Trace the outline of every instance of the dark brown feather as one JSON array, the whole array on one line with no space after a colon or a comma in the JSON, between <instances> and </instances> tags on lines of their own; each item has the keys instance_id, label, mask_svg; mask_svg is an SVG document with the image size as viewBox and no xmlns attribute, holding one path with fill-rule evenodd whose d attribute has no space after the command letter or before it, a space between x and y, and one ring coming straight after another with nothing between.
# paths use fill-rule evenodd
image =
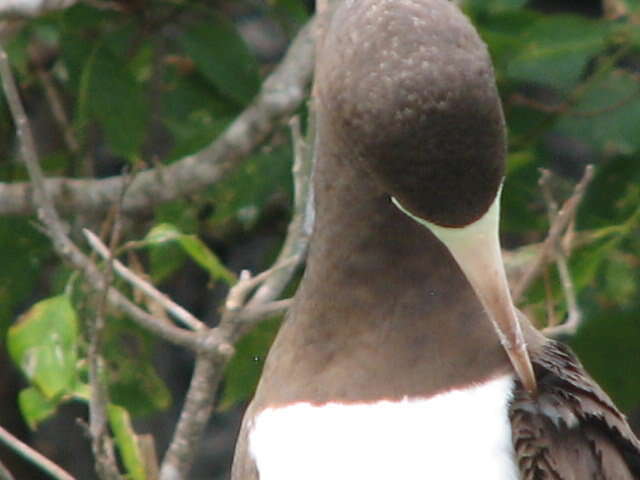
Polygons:
<instances>
[{"instance_id":1,"label":"dark brown feather","mask_svg":"<svg viewBox=\"0 0 640 480\"><path fill-rule=\"evenodd\" d=\"M510 412L513 439L517 460L523 480L625 480L640 479L640 443L631 430L624 416L614 405L610 398L589 376L569 348L549 339L531 355L536 371L539 388L537 396L533 398L518 384L515 390Z\"/></svg>"}]
</instances>

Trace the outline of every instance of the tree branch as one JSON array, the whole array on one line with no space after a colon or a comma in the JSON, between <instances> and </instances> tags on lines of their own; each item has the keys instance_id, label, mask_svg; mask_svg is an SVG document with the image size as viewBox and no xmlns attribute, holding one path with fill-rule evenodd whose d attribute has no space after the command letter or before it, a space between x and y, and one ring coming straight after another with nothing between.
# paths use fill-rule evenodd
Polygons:
<instances>
[{"instance_id":1,"label":"tree branch","mask_svg":"<svg viewBox=\"0 0 640 480\"><path fill-rule=\"evenodd\" d=\"M219 347L207 352L202 352L197 356L194 371L189 388L171 444L164 458L160 473L160 480L185 480L194 460L197 449L194 447L198 445L213 410L214 404L213 400L224 371L224 367L235 351L223 338L210 338L211 343ZM220 345L225 345L230 348L219 349ZM216 329L209 333L214 334Z\"/></svg>"},{"instance_id":2,"label":"tree branch","mask_svg":"<svg viewBox=\"0 0 640 480\"><path fill-rule=\"evenodd\" d=\"M0 425L0 441L31 463L36 466L56 480L76 480L69 473L14 436Z\"/></svg>"},{"instance_id":3,"label":"tree branch","mask_svg":"<svg viewBox=\"0 0 640 480\"><path fill-rule=\"evenodd\" d=\"M576 186L572 195L563 205L551 226L548 234L536 259L529 267L513 290L513 299L515 303L520 299L526 290L538 276L553 251L555 245L558 241L574 216L587 188L593 177L593 165L588 165L585 170L583 177Z\"/></svg>"},{"instance_id":4,"label":"tree branch","mask_svg":"<svg viewBox=\"0 0 640 480\"><path fill-rule=\"evenodd\" d=\"M122 278L154 300L179 321L186 326L195 331L201 330L206 327L204 324L184 308L174 302L165 294L136 274L118 260L113 259L113 268ZM83 232L92 248L105 260L109 261L113 258L111 252L108 248L99 238L99 237L89 230L84 227Z\"/></svg>"},{"instance_id":5,"label":"tree branch","mask_svg":"<svg viewBox=\"0 0 640 480\"><path fill-rule=\"evenodd\" d=\"M582 315L578 306L574 287L570 273L567 260L567 256L570 252L570 248L565 249L559 236L552 245L553 253L561 282L561 284L567 305L568 317L562 324L557 324L549 323L547 327L543 331L546 335L553 336L557 336L567 334L575 334L581 323ZM547 207L550 224L553 224L558 215L558 206L552 195L549 182L552 174L549 170L543 169L539 184L542 190ZM567 227L569 234L575 218L575 212L574 216L569 223ZM553 305L551 309L553 312Z\"/></svg>"},{"instance_id":6,"label":"tree branch","mask_svg":"<svg viewBox=\"0 0 640 480\"><path fill-rule=\"evenodd\" d=\"M103 349L107 310L107 289L97 292L96 310L92 320L88 322L89 340L87 355L89 370L90 395L89 400L89 430L95 462L95 470L101 480L123 480L117 464L113 442L109 432L108 409L109 400L108 383L108 374L104 357L102 353ZM119 229L119 213L117 204L113 210L111 238L110 244L117 244ZM105 283L109 285L113 283L113 258L109 257L104 270Z\"/></svg>"},{"instance_id":7,"label":"tree branch","mask_svg":"<svg viewBox=\"0 0 640 480\"><path fill-rule=\"evenodd\" d=\"M122 212L126 214L147 210L156 205L180 198L204 189L219 180L239 163L275 130L281 120L290 116L302 103L306 95L306 88L310 80L313 66L313 21L310 21L296 36L281 63L265 80L257 97L231 124L218 138L198 153L186 157L170 165L165 165L143 171L136 175L128 189L122 205ZM103 212L116 203L126 181L126 176L116 176L103 179L50 178L45 181L43 187L57 209L64 213L77 212L92 213ZM0 215L25 215L34 213L39 206L30 182L0 183Z\"/></svg>"}]
</instances>

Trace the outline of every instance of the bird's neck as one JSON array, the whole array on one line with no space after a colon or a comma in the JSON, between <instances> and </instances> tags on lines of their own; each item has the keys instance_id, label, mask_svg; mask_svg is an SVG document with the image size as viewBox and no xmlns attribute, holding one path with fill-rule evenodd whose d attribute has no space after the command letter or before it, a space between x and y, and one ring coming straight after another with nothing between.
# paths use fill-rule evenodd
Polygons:
<instances>
[{"instance_id":1,"label":"bird's neck","mask_svg":"<svg viewBox=\"0 0 640 480\"><path fill-rule=\"evenodd\" d=\"M426 229L402 213L368 175L345 160L345 152L337 141L327 141L317 147L318 162L314 173L315 207L316 214L312 244L306 270L290 319L297 324L304 337L297 340L314 347L307 353L318 357L302 360L329 366L335 357L346 364L335 368L363 368L374 359L376 372L362 373L363 384L344 392L345 400L354 401L372 399L380 394L379 385L386 384L384 397L425 396L492 377L507 370L508 363L496 334L469 285L445 247ZM342 391L338 389L327 396L340 396Z\"/></svg>"}]
</instances>

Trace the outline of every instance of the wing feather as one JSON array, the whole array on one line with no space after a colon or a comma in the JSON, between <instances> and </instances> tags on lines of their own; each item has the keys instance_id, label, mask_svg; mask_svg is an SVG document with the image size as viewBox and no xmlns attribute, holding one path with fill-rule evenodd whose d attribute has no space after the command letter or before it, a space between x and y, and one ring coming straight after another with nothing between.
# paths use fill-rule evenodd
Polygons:
<instances>
[{"instance_id":1,"label":"wing feather","mask_svg":"<svg viewBox=\"0 0 640 480\"><path fill-rule=\"evenodd\" d=\"M510 412L513 440L523 480L640 480L640 443L632 431L624 415L618 410L605 392L591 379L570 349L561 343L549 340L536 352L531 352L540 388L534 399L518 384L515 390Z\"/></svg>"}]
</instances>

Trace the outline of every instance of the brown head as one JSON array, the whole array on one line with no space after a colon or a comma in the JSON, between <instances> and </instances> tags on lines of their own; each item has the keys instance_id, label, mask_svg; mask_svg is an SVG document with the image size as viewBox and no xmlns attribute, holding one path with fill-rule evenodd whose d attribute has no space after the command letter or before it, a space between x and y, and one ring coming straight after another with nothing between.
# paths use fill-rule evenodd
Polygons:
<instances>
[{"instance_id":1,"label":"brown head","mask_svg":"<svg viewBox=\"0 0 640 480\"><path fill-rule=\"evenodd\" d=\"M504 120L487 49L473 27L456 6L445 0L345 0L337 10L319 53L317 76L318 93L326 123L348 152L346 156L374 176L384 190L415 216L442 226L464 226L480 218L493 202L503 178L505 167L505 135Z\"/></svg>"}]
</instances>

